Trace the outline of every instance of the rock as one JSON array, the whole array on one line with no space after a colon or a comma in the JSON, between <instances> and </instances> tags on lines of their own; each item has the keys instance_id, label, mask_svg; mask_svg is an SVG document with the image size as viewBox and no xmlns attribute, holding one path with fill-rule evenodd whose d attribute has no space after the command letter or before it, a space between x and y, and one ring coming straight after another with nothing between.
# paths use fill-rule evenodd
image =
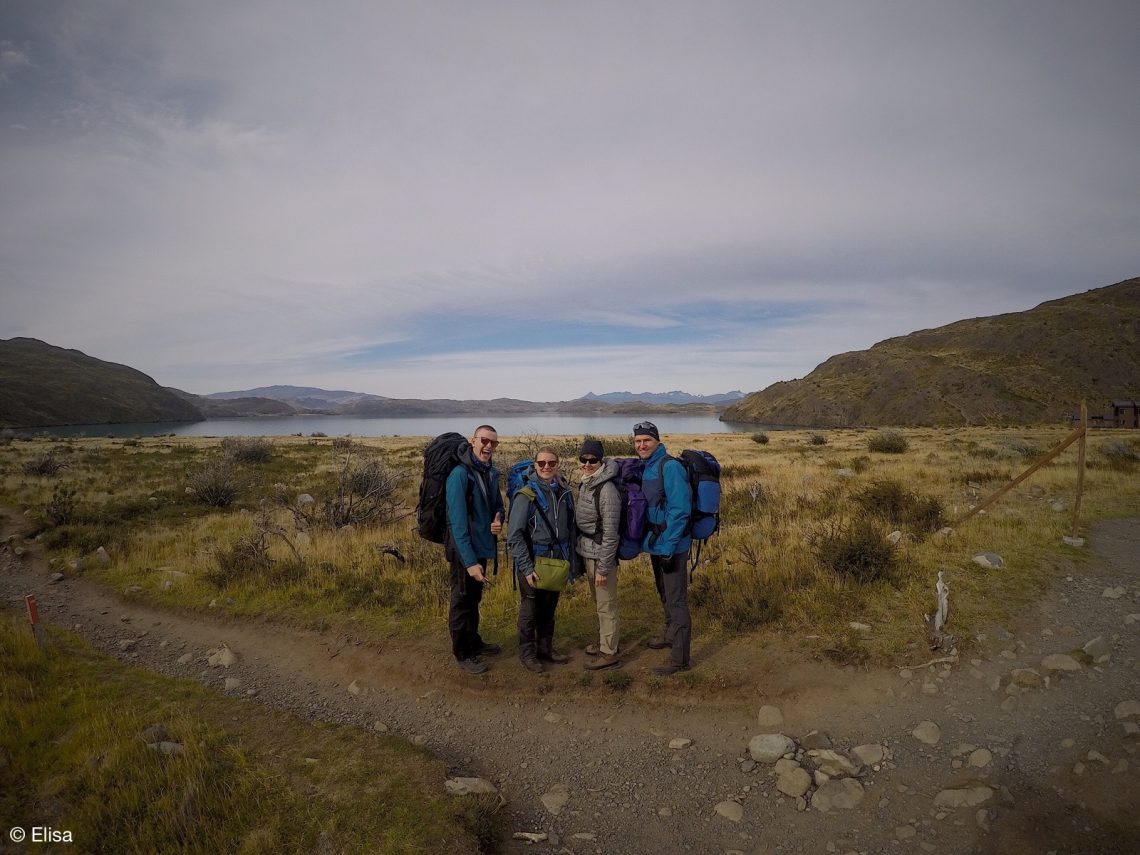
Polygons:
<instances>
[{"instance_id":1,"label":"rock","mask_svg":"<svg viewBox=\"0 0 1140 855\"><path fill-rule=\"evenodd\" d=\"M805 750L832 748L832 741L827 733L816 730L812 730L801 739L800 743Z\"/></svg>"},{"instance_id":2,"label":"rock","mask_svg":"<svg viewBox=\"0 0 1140 855\"><path fill-rule=\"evenodd\" d=\"M864 766L875 766L883 761L885 754L883 746L879 744L865 744L854 747L851 752Z\"/></svg>"},{"instance_id":3,"label":"rock","mask_svg":"<svg viewBox=\"0 0 1140 855\"><path fill-rule=\"evenodd\" d=\"M896 838L900 840L905 840L913 838L917 835L916 829L911 825L896 826L895 833Z\"/></svg>"},{"instance_id":4,"label":"rock","mask_svg":"<svg viewBox=\"0 0 1140 855\"><path fill-rule=\"evenodd\" d=\"M846 468L840 468L835 471L835 475L840 478L850 478L854 477L856 473L852 469Z\"/></svg>"},{"instance_id":5,"label":"rock","mask_svg":"<svg viewBox=\"0 0 1140 855\"><path fill-rule=\"evenodd\" d=\"M390 731L388 725L381 721L378 720L373 723L373 730L380 733L386 733Z\"/></svg>"},{"instance_id":6,"label":"rock","mask_svg":"<svg viewBox=\"0 0 1140 855\"><path fill-rule=\"evenodd\" d=\"M181 665L185 665L190 664L193 658L192 654L186 653L178 658L177 663Z\"/></svg>"},{"instance_id":7,"label":"rock","mask_svg":"<svg viewBox=\"0 0 1140 855\"><path fill-rule=\"evenodd\" d=\"M687 748L692 745L692 740L687 738L674 738L669 743L669 748L673 750L682 750Z\"/></svg>"},{"instance_id":8,"label":"rock","mask_svg":"<svg viewBox=\"0 0 1140 855\"><path fill-rule=\"evenodd\" d=\"M227 691L235 690L241 686L241 682L238 678L232 677L227 677L224 682L224 689Z\"/></svg>"},{"instance_id":9,"label":"rock","mask_svg":"<svg viewBox=\"0 0 1140 855\"><path fill-rule=\"evenodd\" d=\"M1048 675L1056 673L1079 671L1082 667L1080 663L1074 658L1066 654L1050 654L1043 658L1041 665L1042 670Z\"/></svg>"},{"instance_id":10,"label":"rock","mask_svg":"<svg viewBox=\"0 0 1140 855\"><path fill-rule=\"evenodd\" d=\"M716 803L714 810L716 814L732 822L737 823L743 819L743 807L739 803L729 800Z\"/></svg>"},{"instance_id":11,"label":"rock","mask_svg":"<svg viewBox=\"0 0 1140 855\"><path fill-rule=\"evenodd\" d=\"M1092 762L1099 762L1107 766L1110 764L1109 759L1099 752L1091 749L1086 756L1086 760Z\"/></svg>"},{"instance_id":12,"label":"rock","mask_svg":"<svg viewBox=\"0 0 1140 855\"><path fill-rule=\"evenodd\" d=\"M473 777L457 777L445 781L445 790L452 795L487 794L497 793L499 789L492 783L483 778Z\"/></svg>"},{"instance_id":13,"label":"rock","mask_svg":"<svg viewBox=\"0 0 1140 855\"><path fill-rule=\"evenodd\" d=\"M786 769L777 776L776 787L781 793L794 798L805 795L812 785L812 776L805 770L797 766Z\"/></svg>"},{"instance_id":14,"label":"rock","mask_svg":"<svg viewBox=\"0 0 1140 855\"><path fill-rule=\"evenodd\" d=\"M813 773L813 780L817 788L822 786L826 783L831 780L830 776L816 769Z\"/></svg>"},{"instance_id":15,"label":"rock","mask_svg":"<svg viewBox=\"0 0 1140 855\"><path fill-rule=\"evenodd\" d=\"M227 646L223 645L221 648L210 652L208 660L209 665L217 667L229 667L238 661L237 655Z\"/></svg>"},{"instance_id":16,"label":"rock","mask_svg":"<svg viewBox=\"0 0 1140 855\"><path fill-rule=\"evenodd\" d=\"M559 815L569 799L569 792L567 788L564 784L556 784L541 796L541 801L549 813L555 816Z\"/></svg>"},{"instance_id":17,"label":"rock","mask_svg":"<svg viewBox=\"0 0 1140 855\"><path fill-rule=\"evenodd\" d=\"M161 577L164 580L173 583L180 583L191 577L187 573L172 569L167 569L162 572Z\"/></svg>"},{"instance_id":18,"label":"rock","mask_svg":"<svg viewBox=\"0 0 1140 855\"><path fill-rule=\"evenodd\" d=\"M975 821L978 828L984 832L989 833L990 831L989 812L984 808L980 808L975 815Z\"/></svg>"},{"instance_id":19,"label":"rock","mask_svg":"<svg viewBox=\"0 0 1140 855\"><path fill-rule=\"evenodd\" d=\"M512 835L513 839L523 841L530 843L541 843L547 841L547 834L538 832L516 832Z\"/></svg>"},{"instance_id":20,"label":"rock","mask_svg":"<svg viewBox=\"0 0 1140 855\"><path fill-rule=\"evenodd\" d=\"M596 842L597 836L595 833L576 833L571 835L569 839L573 841L586 842Z\"/></svg>"},{"instance_id":21,"label":"rock","mask_svg":"<svg viewBox=\"0 0 1140 855\"><path fill-rule=\"evenodd\" d=\"M953 527L942 527L932 538L938 541L947 539L953 535L954 531Z\"/></svg>"},{"instance_id":22,"label":"rock","mask_svg":"<svg viewBox=\"0 0 1140 855\"><path fill-rule=\"evenodd\" d=\"M1103 591L1102 596L1103 598L1112 599L1118 599L1126 594L1126 589L1121 586L1117 586L1119 587L1107 588Z\"/></svg>"},{"instance_id":23,"label":"rock","mask_svg":"<svg viewBox=\"0 0 1140 855\"><path fill-rule=\"evenodd\" d=\"M992 753L985 748L979 748L970 753L968 760L970 766L976 768L983 768L989 765L992 761Z\"/></svg>"},{"instance_id":24,"label":"rock","mask_svg":"<svg viewBox=\"0 0 1140 855\"><path fill-rule=\"evenodd\" d=\"M99 562L105 566L109 565L111 562L111 558L104 547L100 546L95 553L95 557Z\"/></svg>"},{"instance_id":25,"label":"rock","mask_svg":"<svg viewBox=\"0 0 1140 855\"><path fill-rule=\"evenodd\" d=\"M838 778L858 775L861 767L843 755L831 749L811 750L809 754L813 759L818 769L832 778Z\"/></svg>"},{"instance_id":26,"label":"rock","mask_svg":"<svg viewBox=\"0 0 1140 855\"><path fill-rule=\"evenodd\" d=\"M55 584L60 582L65 579L65 575L62 573L55 573L50 576L48 580L49 584Z\"/></svg>"},{"instance_id":27,"label":"rock","mask_svg":"<svg viewBox=\"0 0 1140 855\"><path fill-rule=\"evenodd\" d=\"M167 756L179 754L183 753L184 747L182 744L170 741L161 741L148 744L148 748L155 750Z\"/></svg>"},{"instance_id":28,"label":"rock","mask_svg":"<svg viewBox=\"0 0 1140 855\"><path fill-rule=\"evenodd\" d=\"M887 540L892 544L897 545L901 540L903 536L901 530L894 530L887 536Z\"/></svg>"},{"instance_id":29,"label":"rock","mask_svg":"<svg viewBox=\"0 0 1140 855\"><path fill-rule=\"evenodd\" d=\"M757 717L757 724L762 733L779 733L784 721L781 710L778 707L770 705L765 705L760 708Z\"/></svg>"},{"instance_id":30,"label":"rock","mask_svg":"<svg viewBox=\"0 0 1140 855\"><path fill-rule=\"evenodd\" d=\"M1114 715L1116 719L1122 721L1136 718L1140 718L1140 701L1130 699L1118 703L1114 709Z\"/></svg>"},{"instance_id":31,"label":"rock","mask_svg":"<svg viewBox=\"0 0 1140 855\"><path fill-rule=\"evenodd\" d=\"M765 734L756 736L751 739L748 747L749 753L753 760L770 765L773 764L785 754L794 750L794 742L783 734Z\"/></svg>"},{"instance_id":32,"label":"rock","mask_svg":"<svg viewBox=\"0 0 1140 855\"><path fill-rule=\"evenodd\" d=\"M1085 543L1084 538L1067 536L1062 536L1062 542L1066 545L1078 548L1083 547Z\"/></svg>"},{"instance_id":33,"label":"rock","mask_svg":"<svg viewBox=\"0 0 1140 855\"><path fill-rule=\"evenodd\" d=\"M871 630L871 626L867 624L858 622L849 622L848 626L852 631L862 633L869 633Z\"/></svg>"},{"instance_id":34,"label":"rock","mask_svg":"<svg viewBox=\"0 0 1140 855\"><path fill-rule=\"evenodd\" d=\"M86 566L86 561L82 557L71 561L68 565L73 572L82 572Z\"/></svg>"},{"instance_id":35,"label":"rock","mask_svg":"<svg viewBox=\"0 0 1140 855\"><path fill-rule=\"evenodd\" d=\"M311 536L305 532L298 532L295 537L296 545L299 547L303 548L311 546L312 542Z\"/></svg>"},{"instance_id":36,"label":"rock","mask_svg":"<svg viewBox=\"0 0 1140 855\"><path fill-rule=\"evenodd\" d=\"M1132 613L1125 616L1123 620L1125 626L1140 626L1140 614Z\"/></svg>"},{"instance_id":37,"label":"rock","mask_svg":"<svg viewBox=\"0 0 1140 855\"><path fill-rule=\"evenodd\" d=\"M972 561L974 563L987 568L998 569L1004 567L1004 561L1000 556L992 552L982 552L973 556Z\"/></svg>"},{"instance_id":38,"label":"rock","mask_svg":"<svg viewBox=\"0 0 1140 855\"><path fill-rule=\"evenodd\" d=\"M741 762L740 767L741 772L746 773L751 773L756 769L758 764L753 760L749 758Z\"/></svg>"},{"instance_id":39,"label":"rock","mask_svg":"<svg viewBox=\"0 0 1140 855\"><path fill-rule=\"evenodd\" d=\"M927 720L919 723L912 732L912 736L921 742L928 745L935 745L940 741L941 733L939 726L935 723Z\"/></svg>"},{"instance_id":40,"label":"rock","mask_svg":"<svg viewBox=\"0 0 1140 855\"><path fill-rule=\"evenodd\" d=\"M297 496L297 506L307 506L312 505L316 502L312 495L305 493L303 493Z\"/></svg>"},{"instance_id":41,"label":"rock","mask_svg":"<svg viewBox=\"0 0 1140 855\"><path fill-rule=\"evenodd\" d=\"M146 727L140 734L140 738L148 744L158 743L170 740L170 735L165 725L160 723Z\"/></svg>"},{"instance_id":42,"label":"rock","mask_svg":"<svg viewBox=\"0 0 1140 855\"><path fill-rule=\"evenodd\" d=\"M1024 669L1014 669L1010 674L1010 678L1013 684L1022 688L1035 689L1041 688L1043 684L1043 678L1041 674L1035 670L1023 668Z\"/></svg>"},{"instance_id":43,"label":"rock","mask_svg":"<svg viewBox=\"0 0 1140 855\"><path fill-rule=\"evenodd\" d=\"M1081 650L1090 660L1094 664L1103 664L1108 662L1111 657L1111 647L1103 636L1097 636L1086 643Z\"/></svg>"},{"instance_id":44,"label":"rock","mask_svg":"<svg viewBox=\"0 0 1140 855\"><path fill-rule=\"evenodd\" d=\"M544 716L544 720L548 723L555 724L562 722L562 715L552 712L547 712Z\"/></svg>"},{"instance_id":45,"label":"rock","mask_svg":"<svg viewBox=\"0 0 1140 855\"><path fill-rule=\"evenodd\" d=\"M1140 724L1130 721L1124 721L1122 724L1123 736L1126 738L1132 738L1140 736Z\"/></svg>"},{"instance_id":46,"label":"rock","mask_svg":"<svg viewBox=\"0 0 1140 855\"><path fill-rule=\"evenodd\" d=\"M855 808L863 799L865 794L862 785L857 781L851 778L827 781L815 792L811 802L812 807L820 811L841 810Z\"/></svg>"},{"instance_id":47,"label":"rock","mask_svg":"<svg viewBox=\"0 0 1140 855\"><path fill-rule=\"evenodd\" d=\"M127 651L133 649L137 643L137 639L124 639L119 641L119 646L120 650Z\"/></svg>"},{"instance_id":48,"label":"rock","mask_svg":"<svg viewBox=\"0 0 1140 855\"><path fill-rule=\"evenodd\" d=\"M934 807L953 809L964 807L974 807L984 804L994 796L994 790L987 786L979 784L974 784L961 787L941 790L934 798Z\"/></svg>"},{"instance_id":49,"label":"rock","mask_svg":"<svg viewBox=\"0 0 1140 855\"><path fill-rule=\"evenodd\" d=\"M347 687L347 691L351 694L355 696L359 696L361 694L362 690L357 681L353 680Z\"/></svg>"}]
</instances>

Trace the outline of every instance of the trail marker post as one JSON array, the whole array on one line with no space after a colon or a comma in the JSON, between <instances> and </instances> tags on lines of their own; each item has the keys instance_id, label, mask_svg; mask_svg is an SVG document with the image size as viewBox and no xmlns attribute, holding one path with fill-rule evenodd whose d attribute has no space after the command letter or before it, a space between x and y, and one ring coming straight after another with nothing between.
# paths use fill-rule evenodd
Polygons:
<instances>
[{"instance_id":1,"label":"trail marker post","mask_svg":"<svg viewBox=\"0 0 1140 855\"><path fill-rule=\"evenodd\" d=\"M38 607L34 595L25 595L25 603L31 629L38 646L43 647L44 643L43 629L39 618Z\"/></svg>"}]
</instances>

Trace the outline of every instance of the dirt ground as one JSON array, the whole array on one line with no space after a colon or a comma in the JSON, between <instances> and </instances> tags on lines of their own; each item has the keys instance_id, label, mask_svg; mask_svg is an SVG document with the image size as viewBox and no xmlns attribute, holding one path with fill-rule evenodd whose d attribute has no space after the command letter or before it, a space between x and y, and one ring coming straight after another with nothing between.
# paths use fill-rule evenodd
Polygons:
<instances>
[{"instance_id":1,"label":"dirt ground","mask_svg":"<svg viewBox=\"0 0 1140 855\"><path fill-rule=\"evenodd\" d=\"M0 603L22 611L25 594L35 594L43 620L75 631L100 649L139 666L203 683L223 693L227 677L240 682L227 693L318 720L389 730L425 745L446 760L453 776L479 776L496 783L507 800L507 852L634 853L828 853L833 852L1140 853L1140 740L1116 714L1119 703L1140 698L1140 518L1099 523L1090 534L1085 560L1057 558L1053 586L1015 625L993 628L972 641L959 660L919 667L934 656L917 655L909 667L883 670L846 668L806 660L790 637L716 647L694 643L694 664L711 663L742 678L724 693L709 684L651 695L576 688L574 680L529 678L510 656L500 656L484 679L459 674L449 660L443 622L437 638L377 649L347 636L161 609L76 577L52 582L44 557L32 542L18 560L10 549L0 551ZM792 737L799 751L810 731L822 731L843 756L859 745L881 745L887 756L853 775L862 793L854 807L829 809L815 787L799 800L778 791L773 767L749 757L750 738L773 729ZM1008 688L1013 669L1041 669L1043 656L1077 650L1099 636L1111 658L1052 676L1042 687ZM641 680L659 656L634 644L623 672ZM975 805L949 807L941 791L970 786ZM761 728L756 717L762 705L778 706L784 724ZM209 653L225 644L238 656L230 667L208 665ZM924 720L938 724L941 737L932 745L911 734ZM0 520L0 541L19 529L20 518L9 511ZM585 656L579 651L563 669L579 673ZM536 844L513 838L516 832L546 836ZM807 771L815 769L811 755L795 755Z\"/></svg>"}]
</instances>

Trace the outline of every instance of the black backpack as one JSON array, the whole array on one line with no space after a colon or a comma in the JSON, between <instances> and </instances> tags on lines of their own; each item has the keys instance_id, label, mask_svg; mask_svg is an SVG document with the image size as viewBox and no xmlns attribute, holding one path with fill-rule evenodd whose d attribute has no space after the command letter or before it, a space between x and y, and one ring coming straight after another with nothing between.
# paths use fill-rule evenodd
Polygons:
<instances>
[{"instance_id":1,"label":"black backpack","mask_svg":"<svg viewBox=\"0 0 1140 855\"><path fill-rule=\"evenodd\" d=\"M469 441L458 433L450 432L436 437L426 447L423 457L423 472L415 514L417 533L423 538L436 544L443 544L447 541L448 528L446 499L446 480L456 465L462 465Z\"/></svg>"}]
</instances>

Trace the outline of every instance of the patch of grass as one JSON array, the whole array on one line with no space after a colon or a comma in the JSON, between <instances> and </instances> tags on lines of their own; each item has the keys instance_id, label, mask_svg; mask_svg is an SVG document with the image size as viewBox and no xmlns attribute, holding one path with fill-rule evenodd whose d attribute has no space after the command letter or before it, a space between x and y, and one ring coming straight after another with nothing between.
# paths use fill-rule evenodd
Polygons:
<instances>
[{"instance_id":1,"label":"patch of grass","mask_svg":"<svg viewBox=\"0 0 1140 855\"><path fill-rule=\"evenodd\" d=\"M612 691L620 693L625 691L633 684L633 677L628 673L624 671L608 671L602 678L602 684Z\"/></svg>"}]
</instances>

